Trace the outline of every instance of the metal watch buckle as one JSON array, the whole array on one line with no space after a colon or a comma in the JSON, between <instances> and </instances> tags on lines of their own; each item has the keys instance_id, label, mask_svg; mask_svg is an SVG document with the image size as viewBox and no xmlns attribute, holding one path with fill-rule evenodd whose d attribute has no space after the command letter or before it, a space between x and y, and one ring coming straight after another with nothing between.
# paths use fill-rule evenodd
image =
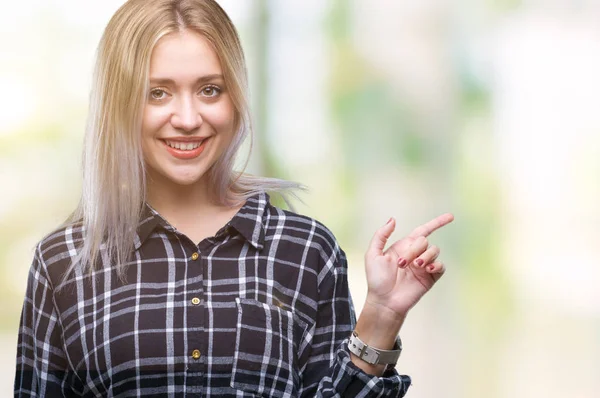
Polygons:
<instances>
[{"instance_id":1,"label":"metal watch buckle","mask_svg":"<svg viewBox=\"0 0 600 398\"><path fill-rule=\"evenodd\" d=\"M376 365L382 363L388 365L395 365L402 349L401 339L398 337L395 345L399 349L395 350L381 350L371 347L360 339L357 332L354 330L348 342L348 347L351 352L360 359L370 364Z\"/></svg>"},{"instance_id":2,"label":"metal watch buckle","mask_svg":"<svg viewBox=\"0 0 600 398\"><path fill-rule=\"evenodd\" d=\"M360 340L356 331L353 331L352 336L355 340L354 341L358 344L360 348L357 356L362 360L368 363L374 364L378 364L380 353L376 350L370 349L369 345ZM376 357L372 360L373 355Z\"/></svg>"},{"instance_id":3,"label":"metal watch buckle","mask_svg":"<svg viewBox=\"0 0 600 398\"><path fill-rule=\"evenodd\" d=\"M370 350L370 352L366 352L369 347L367 344L364 344L360 352L359 358L363 361L365 356L369 356L371 353L376 355L375 359L371 360L371 357L369 357L369 363L378 364L379 360L380 353L375 350Z\"/></svg>"}]
</instances>

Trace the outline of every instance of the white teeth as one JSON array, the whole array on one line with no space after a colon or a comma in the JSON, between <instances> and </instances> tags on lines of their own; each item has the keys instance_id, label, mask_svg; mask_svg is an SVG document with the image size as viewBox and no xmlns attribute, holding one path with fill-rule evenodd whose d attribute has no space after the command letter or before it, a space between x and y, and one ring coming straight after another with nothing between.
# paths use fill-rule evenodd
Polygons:
<instances>
[{"instance_id":1,"label":"white teeth","mask_svg":"<svg viewBox=\"0 0 600 398\"><path fill-rule=\"evenodd\" d=\"M186 143L165 140L166 144L171 147L180 150L190 151L196 149L202 144L203 140L201 141L192 142Z\"/></svg>"}]
</instances>

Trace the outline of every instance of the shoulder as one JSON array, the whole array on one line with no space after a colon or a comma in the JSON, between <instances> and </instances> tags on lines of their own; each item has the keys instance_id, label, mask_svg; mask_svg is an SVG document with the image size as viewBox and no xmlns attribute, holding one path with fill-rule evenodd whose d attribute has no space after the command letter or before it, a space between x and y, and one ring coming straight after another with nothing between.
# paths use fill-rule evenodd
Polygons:
<instances>
[{"instance_id":1,"label":"shoulder","mask_svg":"<svg viewBox=\"0 0 600 398\"><path fill-rule=\"evenodd\" d=\"M332 231L321 222L311 217L288 210L282 209L269 203L266 210L266 215L265 230L267 236L274 234L284 235L288 237L318 243L326 247L322 248L331 251L340 246L339 245Z\"/></svg>"},{"instance_id":2,"label":"shoulder","mask_svg":"<svg viewBox=\"0 0 600 398\"><path fill-rule=\"evenodd\" d=\"M271 239L287 241L301 249L310 256L315 255L319 257L324 268L331 269L335 267L345 267L346 262L344 253L340 245L333 232L321 222L311 217L287 210L282 209L269 204L267 211L267 218L265 228L265 240Z\"/></svg>"},{"instance_id":3,"label":"shoulder","mask_svg":"<svg viewBox=\"0 0 600 398\"><path fill-rule=\"evenodd\" d=\"M83 242L83 228L80 222L61 226L48 234L37 243L35 253L34 264L38 262L38 266L42 272L46 273L48 279L53 283L59 281L72 263L77 254L77 250Z\"/></svg>"}]
</instances>

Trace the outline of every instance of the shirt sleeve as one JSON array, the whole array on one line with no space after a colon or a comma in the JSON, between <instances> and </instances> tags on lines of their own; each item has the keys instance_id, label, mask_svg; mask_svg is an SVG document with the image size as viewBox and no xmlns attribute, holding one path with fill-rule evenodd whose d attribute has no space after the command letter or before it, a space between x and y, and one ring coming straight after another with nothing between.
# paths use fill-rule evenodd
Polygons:
<instances>
[{"instance_id":1,"label":"shirt sleeve","mask_svg":"<svg viewBox=\"0 0 600 398\"><path fill-rule=\"evenodd\" d=\"M14 397L59 397L68 396L69 386L66 357L62 348L62 334L53 298L54 292L41 257L41 250L38 246L29 274L19 328L14 389Z\"/></svg>"},{"instance_id":2,"label":"shirt sleeve","mask_svg":"<svg viewBox=\"0 0 600 398\"><path fill-rule=\"evenodd\" d=\"M348 285L347 273L348 269L344 252L338 247L322 272L323 276L319 285L319 296L316 326L312 330L312 340L309 346L301 355L306 355L306 365L302 371L302 381L301 396L326 398L333 397L404 397L411 383L410 377L398 374L395 369L388 370L380 377L367 374L352 362L347 345L348 339L357 322Z\"/></svg>"}]
</instances>

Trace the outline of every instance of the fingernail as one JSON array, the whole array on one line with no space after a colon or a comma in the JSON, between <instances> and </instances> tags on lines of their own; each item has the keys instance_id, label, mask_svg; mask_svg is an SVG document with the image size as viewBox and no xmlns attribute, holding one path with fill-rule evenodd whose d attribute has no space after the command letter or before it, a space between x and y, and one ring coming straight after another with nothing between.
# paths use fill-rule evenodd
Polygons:
<instances>
[{"instance_id":1,"label":"fingernail","mask_svg":"<svg viewBox=\"0 0 600 398\"><path fill-rule=\"evenodd\" d=\"M393 218L394 217L390 217L386 224L386 225L392 222Z\"/></svg>"},{"instance_id":2,"label":"fingernail","mask_svg":"<svg viewBox=\"0 0 600 398\"><path fill-rule=\"evenodd\" d=\"M433 271L434 270L434 266L430 266L428 267L429 271Z\"/></svg>"},{"instance_id":3,"label":"fingernail","mask_svg":"<svg viewBox=\"0 0 600 398\"><path fill-rule=\"evenodd\" d=\"M398 263L399 267L403 268L405 267L407 262L406 259L402 258L401 257L398 261Z\"/></svg>"},{"instance_id":4,"label":"fingernail","mask_svg":"<svg viewBox=\"0 0 600 398\"><path fill-rule=\"evenodd\" d=\"M416 262L415 263L420 267L423 265L424 261L423 259L418 259L414 261Z\"/></svg>"}]
</instances>

